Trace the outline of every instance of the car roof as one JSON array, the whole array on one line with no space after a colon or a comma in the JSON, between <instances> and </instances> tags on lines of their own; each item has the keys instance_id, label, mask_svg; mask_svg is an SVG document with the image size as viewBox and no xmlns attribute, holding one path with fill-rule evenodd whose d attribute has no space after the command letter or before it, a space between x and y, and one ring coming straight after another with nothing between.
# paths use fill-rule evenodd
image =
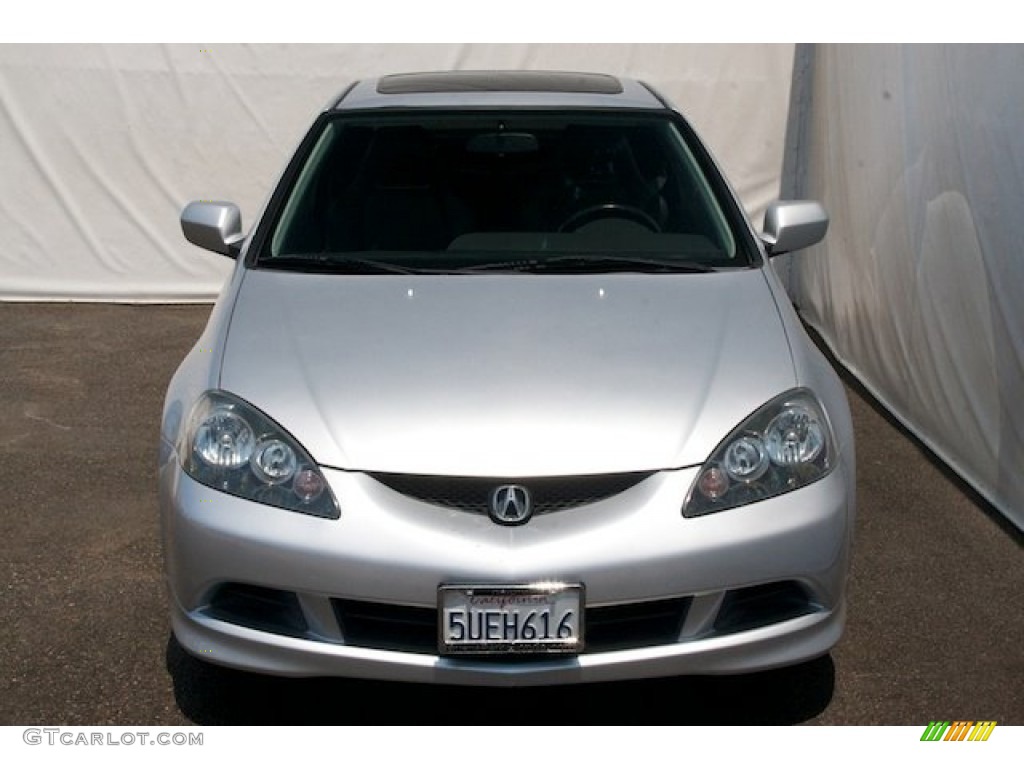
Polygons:
<instances>
[{"instance_id":1,"label":"car roof","mask_svg":"<svg viewBox=\"0 0 1024 768\"><path fill-rule=\"evenodd\" d=\"M420 72L389 75L355 82L333 105L333 110L344 111L404 107L417 108L478 107L577 107L632 109L665 109L669 107L656 92L644 83L632 79L597 73L511 70L500 71L457 70L442 72Z\"/></svg>"}]
</instances>

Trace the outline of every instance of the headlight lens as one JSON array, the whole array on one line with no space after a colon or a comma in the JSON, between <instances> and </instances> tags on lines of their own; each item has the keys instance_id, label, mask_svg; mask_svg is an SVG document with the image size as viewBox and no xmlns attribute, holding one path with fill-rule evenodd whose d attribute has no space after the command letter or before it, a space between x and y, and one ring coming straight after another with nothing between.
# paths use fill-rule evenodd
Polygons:
<instances>
[{"instance_id":1,"label":"headlight lens","mask_svg":"<svg viewBox=\"0 0 1024 768\"><path fill-rule=\"evenodd\" d=\"M812 393L799 388L769 402L745 420L718 446L701 468L683 506L684 517L695 517L755 502L797 489L824 477L832 469L834 440L822 407Z\"/></svg>"},{"instance_id":2,"label":"headlight lens","mask_svg":"<svg viewBox=\"0 0 1024 768\"><path fill-rule=\"evenodd\" d=\"M764 441L755 435L742 435L728 445L725 451L722 463L728 477L738 482L750 483L760 478L769 467L769 455Z\"/></svg>"},{"instance_id":3,"label":"headlight lens","mask_svg":"<svg viewBox=\"0 0 1024 768\"><path fill-rule=\"evenodd\" d=\"M203 395L193 408L180 450L184 471L199 482L224 492L266 504L316 516L335 519L341 515L338 505L322 473L307 452L286 432L265 415L241 399L222 391L209 391Z\"/></svg>"},{"instance_id":4,"label":"headlight lens","mask_svg":"<svg viewBox=\"0 0 1024 768\"><path fill-rule=\"evenodd\" d=\"M262 480L271 485L277 485L288 481L293 477L298 467L298 460L294 450L285 442L276 438L262 440L256 447L250 461L253 472Z\"/></svg>"},{"instance_id":5,"label":"headlight lens","mask_svg":"<svg viewBox=\"0 0 1024 768\"><path fill-rule=\"evenodd\" d=\"M822 419L808 408L798 404L788 406L769 423L764 436L764 443L771 461L779 466L789 467L812 463L825 447L825 426Z\"/></svg>"},{"instance_id":6,"label":"headlight lens","mask_svg":"<svg viewBox=\"0 0 1024 768\"><path fill-rule=\"evenodd\" d=\"M252 429L248 423L228 406L220 406L213 409L199 425L193 442L194 450L198 458L208 466L229 470L240 468L250 461L256 442Z\"/></svg>"}]
</instances>

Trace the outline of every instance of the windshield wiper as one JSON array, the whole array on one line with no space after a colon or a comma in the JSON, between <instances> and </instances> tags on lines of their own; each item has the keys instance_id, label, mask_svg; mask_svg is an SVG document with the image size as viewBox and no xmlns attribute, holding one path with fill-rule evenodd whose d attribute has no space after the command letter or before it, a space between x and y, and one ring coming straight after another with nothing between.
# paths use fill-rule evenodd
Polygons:
<instances>
[{"instance_id":1,"label":"windshield wiper","mask_svg":"<svg viewBox=\"0 0 1024 768\"><path fill-rule=\"evenodd\" d=\"M533 258L519 258L521 259L492 262L476 263L453 267L449 272L456 274L469 274L485 272L511 272L515 273L532 272L540 260Z\"/></svg>"},{"instance_id":2,"label":"windshield wiper","mask_svg":"<svg viewBox=\"0 0 1024 768\"><path fill-rule=\"evenodd\" d=\"M717 271L715 267L700 263L671 258L662 258L643 255L617 254L589 254L585 255L574 255L554 256L539 260L532 266L533 271L563 273L597 273L620 272L666 273L705 273Z\"/></svg>"},{"instance_id":3,"label":"windshield wiper","mask_svg":"<svg viewBox=\"0 0 1024 768\"><path fill-rule=\"evenodd\" d=\"M700 263L670 258L661 258L642 255L616 254L565 254L545 258L527 257L511 260L473 264L451 270L459 274L469 274L485 272L548 273L601 273L618 272L669 273L703 273L717 271L715 267Z\"/></svg>"},{"instance_id":4,"label":"windshield wiper","mask_svg":"<svg viewBox=\"0 0 1024 768\"><path fill-rule=\"evenodd\" d=\"M626 272L657 273L703 273L716 271L715 267L700 263L670 258L661 258L643 255L617 254L569 254L549 256L545 258L525 257L517 259L446 267L415 267L341 254L310 254L278 257L259 260L258 266L270 269L324 274L399 275L475 274L482 273L541 273L572 274Z\"/></svg>"},{"instance_id":5,"label":"windshield wiper","mask_svg":"<svg viewBox=\"0 0 1024 768\"><path fill-rule=\"evenodd\" d=\"M259 260L258 266L266 268L290 271L335 274L398 274L405 275L434 274L436 270L420 269L401 265L362 258L329 254L311 254L299 256L283 256Z\"/></svg>"}]
</instances>

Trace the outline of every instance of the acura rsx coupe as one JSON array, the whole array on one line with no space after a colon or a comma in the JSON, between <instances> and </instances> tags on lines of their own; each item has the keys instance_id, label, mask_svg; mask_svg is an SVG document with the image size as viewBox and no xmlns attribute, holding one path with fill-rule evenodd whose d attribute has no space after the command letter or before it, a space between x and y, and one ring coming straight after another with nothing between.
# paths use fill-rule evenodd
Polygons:
<instances>
[{"instance_id":1,"label":"acura rsx coupe","mask_svg":"<svg viewBox=\"0 0 1024 768\"><path fill-rule=\"evenodd\" d=\"M712 157L683 116L642 82L600 74L462 71L392 75L353 84L317 116L251 230L244 235L238 208L227 202L193 201L180 216L187 240L236 260L204 332L172 378L163 411L158 481L172 630L183 649L208 662L281 676L335 676L490 686L548 685L673 675L740 673L793 664L826 654L841 638L854 509L854 445L845 388L806 334L773 269L771 257L816 243L826 232L828 217L816 201L774 202L756 232Z\"/></svg>"}]
</instances>

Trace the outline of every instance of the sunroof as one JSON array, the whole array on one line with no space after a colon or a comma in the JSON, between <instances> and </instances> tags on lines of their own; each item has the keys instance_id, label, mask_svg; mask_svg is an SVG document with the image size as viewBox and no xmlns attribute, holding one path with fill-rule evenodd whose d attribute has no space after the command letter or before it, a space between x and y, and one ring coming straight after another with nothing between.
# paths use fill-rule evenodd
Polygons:
<instances>
[{"instance_id":1,"label":"sunroof","mask_svg":"<svg viewBox=\"0 0 1024 768\"><path fill-rule=\"evenodd\" d=\"M560 92L602 94L620 94L623 89L618 79L610 75L586 73L529 71L453 71L447 72L399 74L382 77L378 82L377 91L382 94L397 94L496 91L545 92Z\"/></svg>"}]
</instances>

